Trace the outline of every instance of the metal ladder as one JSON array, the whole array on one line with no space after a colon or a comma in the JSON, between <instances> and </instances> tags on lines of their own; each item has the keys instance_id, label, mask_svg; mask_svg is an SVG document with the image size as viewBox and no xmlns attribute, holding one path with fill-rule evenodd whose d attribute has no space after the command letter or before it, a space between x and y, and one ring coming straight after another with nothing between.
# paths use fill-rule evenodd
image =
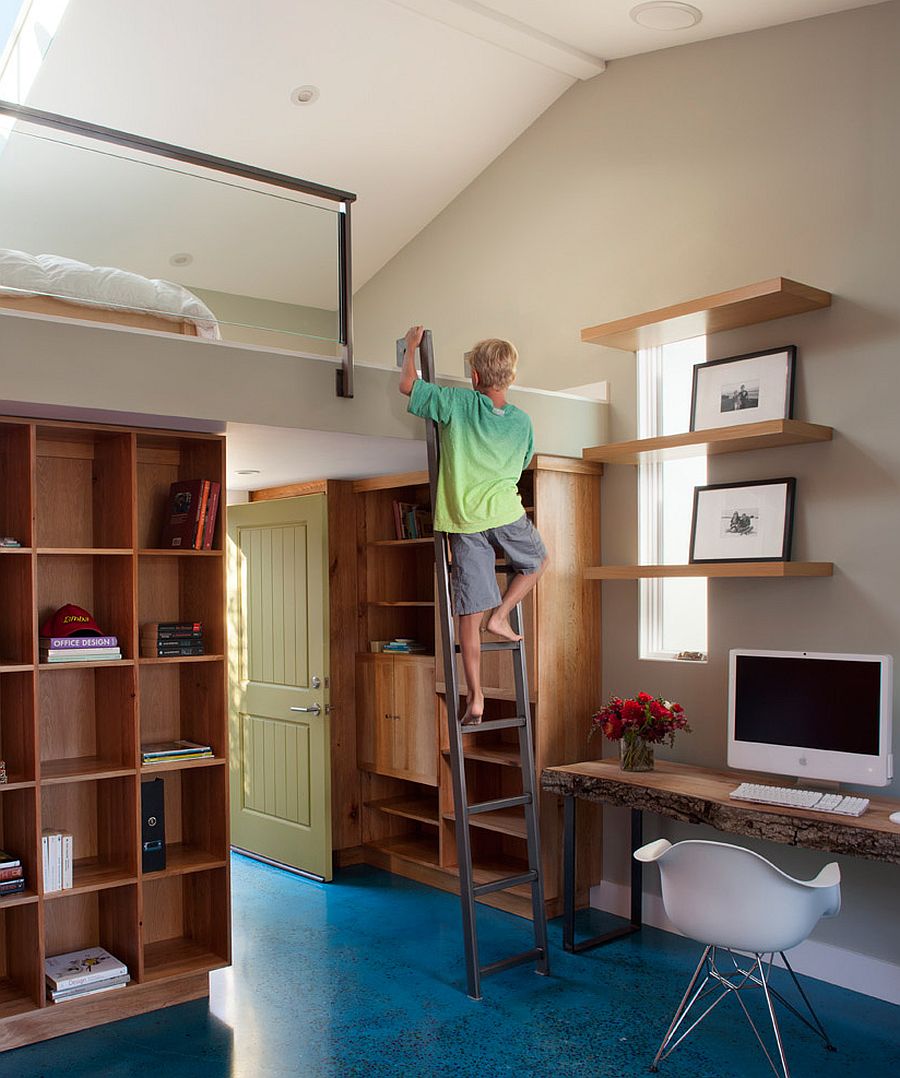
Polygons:
<instances>
[{"instance_id":1,"label":"metal ladder","mask_svg":"<svg viewBox=\"0 0 900 1078\"><path fill-rule=\"evenodd\" d=\"M512 653L516 698L516 717L487 720L475 725L460 725L457 656L459 651L450 603L449 539L446 533L433 533L437 574L437 598L440 621L455 812L455 823L467 980L467 995L474 1000L481 999L481 977L533 961L537 974L549 975L547 936L532 729L524 638L518 642L490 642L481 644L481 652L508 651ZM534 939L534 948L483 966L479 965L475 898L526 884L531 886ZM478 814L520 806L524 808L529 871L475 885L473 877L470 819ZM506 729L518 729L522 795L471 804L468 800L463 739L468 735ZM426 419L426 436L432 507L435 502L440 459L438 424ZM431 331L425 331L419 350L423 380L436 382ZM510 623L515 633L524 634L523 612L520 603L511 612ZM397 340L397 363L401 366L405 352L405 340ZM510 569L498 566L498 572L512 573Z\"/></svg>"}]
</instances>

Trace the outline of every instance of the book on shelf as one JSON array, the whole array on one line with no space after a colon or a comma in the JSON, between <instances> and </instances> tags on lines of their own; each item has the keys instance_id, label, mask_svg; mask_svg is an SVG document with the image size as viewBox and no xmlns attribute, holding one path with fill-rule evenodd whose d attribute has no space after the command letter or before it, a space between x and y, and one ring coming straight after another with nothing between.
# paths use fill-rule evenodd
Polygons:
<instances>
[{"instance_id":1,"label":"book on shelf","mask_svg":"<svg viewBox=\"0 0 900 1078\"><path fill-rule=\"evenodd\" d=\"M131 981L130 974L120 976L74 988L63 990L53 990L48 985L47 996L53 1003L61 1003L67 1000L89 996L119 988L123 988Z\"/></svg>"},{"instance_id":2,"label":"book on shelf","mask_svg":"<svg viewBox=\"0 0 900 1078\"><path fill-rule=\"evenodd\" d=\"M21 867L21 860L13 854L5 850L0 850L0 869L5 869L17 867Z\"/></svg>"},{"instance_id":3,"label":"book on shelf","mask_svg":"<svg viewBox=\"0 0 900 1078\"><path fill-rule=\"evenodd\" d=\"M130 979L127 966L117 958L101 947L91 947L46 958L44 964L45 980L49 997L56 1001L66 998L71 998L101 989L124 986Z\"/></svg>"},{"instance_id":4,"label":"book on shelf","mask_svg":"<svg viewBox=\"0 0 900 1078\"><path fill-rule=\"evenodd\" d=\"M401 540L431 537L433 533L433 528L431 512L429 507L413 503L393 500L393 509L396 538Z\"/></svg>"},{"instance_id":5,"label":"book on shelf","mask_svg":"<svg viewBox=\"0 0 900 1078\"><path fill-rule=\"evenodd\" d=\"M8 784L8 777L7 773L5 760L0 760L0 785Z\"/></svg>"},{"instance_id":6,"label":"book on shelf","mask_svg":"<svg viewBox=\"0 0 900 1078\"><path fill-rule=\"evenodd\" d=\"M404 654L417 653L424 653L426 649L425 645L414 639L408 638L396 638L385 643L381 649L383 652Z\"/></svg>"},{"instance_id":7,"label":"book on shelf","mask_svg":"<svg viewBox=\"0 0 900 1078\"><path fill-rule=\"evenodd\" d=\"M197 479L170 484L165 522L160 544L163 549L211 549L221 484L209 479Z\"/></svg>"},{"instance_id":8,"label":"book on shelf","mask_svg":"<svg viewBox=\"0 0 900 1078\"><path fill-rule=\"evenodd\" d=\"M203 637L202 622L191 623L151 623L142 627L140 641L142 657L174 657L199 656L205 654Z\"/></svg>"},{"instance_id":9,"label":"book on shelf","mask_svg":"<svg viewBox=\"0 0 900 1078\"><path fill-rule=\"evenodd\" d=\"M210 745L202 744L183 739L142 745L142 764L147 765L174 762L188 761L204 758L212 758L214 754Z\"/></svg>"},{"instance_id":10,"label":"book on shelf","mask_svg":"<svg viewBox=\"0 0 900 1078\"><path fill-rule=\"evenodd\" d=\"M41 649L39 653L40 663L95 662L117 661L122 658L121 649L117 648L69 649L62 650L50 649Z\"/></svg>"},{"instance_id":11,"label":"book on shelf","mask_svg":"<svg viewBox=\"0 0 900 1078\"><path fill-rule=\"evenodd\" d=\"M54 892L73 887L73 838L72 833L45 827L42 832L42 852L44 893Z\"/></svg>"},{"instance_id":12,"label":"book on shelf","mask_svg":"<svg viewBox=\"0 0 900 1078\"><path fill-rule=\"evenodd\" d=\"M118 639L115 635L97 636L82 636L76 635L60 637L49 637L41 635L39 639L39 645L42 650L55 651L82 650L109 650L118 648Z\"/></svg>"}]
</instances>

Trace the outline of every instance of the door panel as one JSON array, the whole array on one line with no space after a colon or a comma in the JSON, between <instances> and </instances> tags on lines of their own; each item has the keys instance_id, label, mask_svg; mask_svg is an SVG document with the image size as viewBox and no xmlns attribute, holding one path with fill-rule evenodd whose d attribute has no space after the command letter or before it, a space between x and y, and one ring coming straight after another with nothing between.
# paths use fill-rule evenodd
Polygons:
<instances>
[{"instance_id":1,"label":"door panel","mask_svg":"<svg viewBox=\"0 0 900 1078\"><path fill-rule=\"evenodd\" d=\"M228 514L230 587L231 667L232 839L235 846L326 879L331 879L330 726L328 712L327 538L325 531L325 495L310 496L231 507Z\"/></svg>"},{"instance_id":2,"label":"door panel","mask_svg":"<svg viewBox=\"0 0 900 1078\"><path fill-rule=\"evenodd\" d=\"M392 725L392 739L390 749L390 761L394 772L415 781L434 786L438 786L438 756L435 705L435 672L433 662L410 661L394 658L394 709L395 719Z\"/></svg>"}]
</instances>

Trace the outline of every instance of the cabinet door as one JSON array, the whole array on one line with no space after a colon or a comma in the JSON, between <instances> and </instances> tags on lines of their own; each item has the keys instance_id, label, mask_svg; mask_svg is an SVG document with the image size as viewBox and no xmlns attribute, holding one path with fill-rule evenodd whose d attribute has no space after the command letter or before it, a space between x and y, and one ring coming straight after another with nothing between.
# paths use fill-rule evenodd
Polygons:
<instances>
[{"instance_id":1,"label":"cabinet door","mask_svg":"<svg viewBox=\"0 0 900 1078\"><path fill-rule=\"evenodd\" d=\"M436 731L435 692L435 671L433 662L396 657L394 661L394 719L388 760L389 774L432 786L438 786L438 751Z\"/></svg>"},{"instance_id":2,"label":"cabinet door","mask_svg":"<svg viewBox=\"0 0 900 1078\"><path fill-rule=\"evenodd\" d=\"M357 663L357 762L360 769L379 772L381 763L390 756L394 725L393 657L376 654L359 656Z\"/></svg>"}]
</instances>

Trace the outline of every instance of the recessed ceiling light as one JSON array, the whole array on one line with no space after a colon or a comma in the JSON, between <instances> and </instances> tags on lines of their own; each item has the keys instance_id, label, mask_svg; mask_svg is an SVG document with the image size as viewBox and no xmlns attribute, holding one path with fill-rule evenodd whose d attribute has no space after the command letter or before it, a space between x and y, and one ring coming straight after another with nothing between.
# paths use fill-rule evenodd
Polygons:
<instances>
[{"instance_id":1,"label":"recessed ceiling light","mask_svg":"<svg viewBox=\"0 0 900 1078\"><path fill-rule=\"evenodd\" d=\"M192 254L185 252L172 254L169 260L170 265L180 267L189 266L194 260Z\"/></svg>"},{"instance_id":2,"label":"recessed ceiling light","mask_svg":"<svg viewBox=\"0 0 900 1078\"><path fill-rule=\"evenodd\" d=\"M675 0L650 0L631 9L630 14L633 21L646 28L667 31L688 29L698 24L702 18L702 12L692 5Z\"/></svg>"},{"instance_id":3,"label":"recessed ceiling light","mask_svg":"<svg viewBox=\"0 0 900 1078\"><path fill-rule=\"evenodd\" d=\"M241 470L236 470L235 474L243 476L254 475L262 474L259 469L239 469Z\"/></svg>"},{"instance_id":4,"label":"recessed ceiling light","mask_svg":"<svg viewBox=\"0 0 900 1078\"><path fill-rule=\"evenodd\" d=\"M296 88L291 92L290 97L293 104L299 106L311 105L317 101L320 95L320 91L316 86L310 85L304 85Z\"/></svg>"}]
</instances>

